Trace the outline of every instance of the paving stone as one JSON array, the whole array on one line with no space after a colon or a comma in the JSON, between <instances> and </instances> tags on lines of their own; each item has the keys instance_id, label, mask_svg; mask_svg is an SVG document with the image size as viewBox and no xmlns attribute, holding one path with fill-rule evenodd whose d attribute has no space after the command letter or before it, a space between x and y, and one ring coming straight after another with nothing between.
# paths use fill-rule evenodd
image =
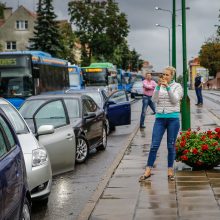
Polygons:
<instances>
[{"instance_id":1,"label":"paving stone","mask_svg":"<svg viewBox=\"0 0 220 220\"><path fill-rule=\"evenodd\" d=\"M198 176L202 177L206 176L206 175L205 171L177 171L176 174L177 177L185 176L184 177L186 176L187 177L191 176L189 177L193 176L192 177Z\"/></svg>"}]
</instances>

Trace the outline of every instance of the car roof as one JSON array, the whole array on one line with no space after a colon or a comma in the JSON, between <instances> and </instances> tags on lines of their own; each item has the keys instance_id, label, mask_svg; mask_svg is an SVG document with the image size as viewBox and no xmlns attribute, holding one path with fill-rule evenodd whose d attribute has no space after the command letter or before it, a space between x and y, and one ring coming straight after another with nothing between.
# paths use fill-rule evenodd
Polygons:
<instances>
[{"instance_id":1,"label":"car roof","mask_svg":"<svg viewBox=\"0 0 220 220\"><path fill-rule=\"evenodd\" d=\"M45 95L47 94L42 95L32 96L26 99L29 100L44 100L44 99L46 100L51 99L66 98L66 97L68 98L72 98L79 99L83 96L87 96L79 93L75 93L77 94L71 93L72 94L68 93L70 94L53 94Z\"/></svg>"}]
</instances>

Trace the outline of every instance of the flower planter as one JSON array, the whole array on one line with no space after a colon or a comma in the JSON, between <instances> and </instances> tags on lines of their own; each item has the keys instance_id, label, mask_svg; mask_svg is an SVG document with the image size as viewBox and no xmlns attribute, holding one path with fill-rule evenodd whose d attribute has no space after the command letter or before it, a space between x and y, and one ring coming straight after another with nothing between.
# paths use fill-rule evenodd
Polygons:
<instances>
[{"instance_id":1,"label":"flower planter","mask_svg":"<svg viewBox=\"0 0 220 220\"><path fill-rule=\"evenodd\" d=\"M180 134L177 139L176 144L176 157L177 161L180 161L190 166L195 170L198 170L211 169L216 166L220 164L220 128L216 128L214 131L210 130L204 132L200 132L198 128L197 131L193 131L189 130L184 132L180 132Z\"/></svg>"}]
</instances>

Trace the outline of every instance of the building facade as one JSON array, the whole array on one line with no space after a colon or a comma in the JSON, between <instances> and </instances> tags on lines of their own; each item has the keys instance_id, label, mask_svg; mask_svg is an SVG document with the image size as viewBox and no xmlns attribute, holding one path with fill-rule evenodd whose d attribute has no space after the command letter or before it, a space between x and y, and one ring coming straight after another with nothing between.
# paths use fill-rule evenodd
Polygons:
<instances>
[{"instance_id":1,"label":"building facade","mask_svg":"<svg viewBox=\"0 0 220 220\"><path fill-rule=\"evenodd\" d=\"M5 8L4 11L4 16L0 23L0 43L2 46L3 51L27 50L29 46L29 39L33 37L34 23L36 16L34 13L32 13L23 6L20 6L19 8L12 13L12 8Z\"/></svg>"},{"instance_id":2,"label":"building facade","mask_svg":"<svg viewBox=\"0 0 220 220\"><path fill-rule=\"evenodd\" d=\"M203 83L206 83L208 80L208 75L209 77L208 70L200 65L199 58L197 57L195 58L194 59L189 61L189 83L190 89L194 89L194 84L195 78L198 73L202 76L203 80Z\"/></svg>"}]
</instances>

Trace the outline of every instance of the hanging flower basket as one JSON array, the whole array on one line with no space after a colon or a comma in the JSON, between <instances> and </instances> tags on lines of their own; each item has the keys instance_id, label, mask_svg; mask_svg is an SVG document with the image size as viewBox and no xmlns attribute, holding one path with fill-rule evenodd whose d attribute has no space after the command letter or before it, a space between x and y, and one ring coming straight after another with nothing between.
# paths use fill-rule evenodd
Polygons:
<instances>
[{"instance_id":1,"label":"hanging flower basket","mask_svg":"<svg viewBox=\"0 0 220 220\"><path fill-rule=\"evenodd\" d=\"M202 133L198 127L197 131L193 131L189 129L189 130L184 132L180 132L180 134L176 142L176 160L184 163L194 168L195 169L210 169L220 164L220 128L216 128L214 131L210 130L203 132Z\"/></svg>"}]
</instances>

